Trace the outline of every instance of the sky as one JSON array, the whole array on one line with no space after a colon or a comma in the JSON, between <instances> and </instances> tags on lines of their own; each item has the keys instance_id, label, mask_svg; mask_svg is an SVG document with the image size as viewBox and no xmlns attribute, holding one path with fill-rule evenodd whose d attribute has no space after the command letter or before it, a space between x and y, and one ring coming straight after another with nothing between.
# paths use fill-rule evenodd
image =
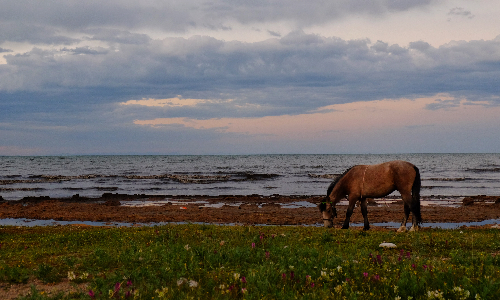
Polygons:
<instances>
[{"instance_id":1,"label":"sky","mask_svg":"<svg viewBox=\"0 0 500 300\"><path fill-rule=\"evenodd\" d=\"M0 155L175 154L276 154L395 153L500 153L500 0L308 0L269 0L265 1L217 0L141 0L76 1L68 0L0 0Z\"/></svg>"}]
</instances>

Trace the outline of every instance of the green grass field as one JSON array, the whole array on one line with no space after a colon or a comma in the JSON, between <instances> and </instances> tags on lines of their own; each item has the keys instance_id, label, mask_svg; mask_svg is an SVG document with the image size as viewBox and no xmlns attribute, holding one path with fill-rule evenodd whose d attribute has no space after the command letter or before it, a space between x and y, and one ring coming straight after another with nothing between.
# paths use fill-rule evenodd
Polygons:
<instances>
[{"instance_id":1,"label":"green grass field","mask_svg":"<svg viewBox=\"0 0 500 300\"><path fill-rule=\"evenodd\" d=\"M494 229L431 230L400 234L391 232L330 229L311 227L184 225L169 225L160 227L115 228L62 226L50 227L0 227L0 281L14 284L27 282L34 277L48 284L68 279L75 284L85 282L90 286L79 293L62 293L48 296L33 288L31 295L20 299L304 299L500 299L500 233ZM379 248L381 242L395 243L397 248Z\"/></svg>"}]
</instances>

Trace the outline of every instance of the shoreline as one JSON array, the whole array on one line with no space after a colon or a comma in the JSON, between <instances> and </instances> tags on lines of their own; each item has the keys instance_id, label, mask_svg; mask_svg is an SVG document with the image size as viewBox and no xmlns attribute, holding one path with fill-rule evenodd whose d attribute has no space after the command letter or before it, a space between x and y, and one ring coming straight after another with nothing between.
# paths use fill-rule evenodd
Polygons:
<instances>
[{"instance_id":1,"label":"shoreline","mask_svg":"<svg viewBox=\"0 0 500 300\"><path fill-rule=\"evenodd\" d=\"M77 194L70 198L26 197L20 200L0 200L0 219L17 219L94 222L143 224L148 223L198 223L221 224L262 225L316 225L322 222L321 214L316 206L324 197L307 195L293 196L274 195L270 196L255 195L213 196L199 195L195 196L189 195L178 196L166 195L133 195L104 193L100 198L81 197ZM421 209L424 223L469 223L500 219L500 196L473 196L421 196ZM399 196L391 196L373 201L368 208L368 216L370 223L399 223L403 217L403 206ZM337 204L338 217L333 220L335 228L341 227L347 206L346 202ZM351 218L351 224L362 223L362 215L358 206ZM442 205L450 202L454 205Z\"/></svg>"}]
</instances>

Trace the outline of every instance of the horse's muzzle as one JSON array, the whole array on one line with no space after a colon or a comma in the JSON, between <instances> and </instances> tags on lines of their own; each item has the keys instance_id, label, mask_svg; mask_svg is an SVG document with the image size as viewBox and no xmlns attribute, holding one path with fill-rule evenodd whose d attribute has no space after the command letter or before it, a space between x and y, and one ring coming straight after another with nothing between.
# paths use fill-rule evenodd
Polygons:
<instances>
[{"instance_id":1,"label":"horse's muzzle","mask_svg":"<svg viewBox=\"0 0 500 300\"><path fill-rule=\"evenodd\" d=\"M324 227L327 228L332 228L333 226L333 221L329 219L323 219L324 223Z\"/></svg>"}]
</instances>

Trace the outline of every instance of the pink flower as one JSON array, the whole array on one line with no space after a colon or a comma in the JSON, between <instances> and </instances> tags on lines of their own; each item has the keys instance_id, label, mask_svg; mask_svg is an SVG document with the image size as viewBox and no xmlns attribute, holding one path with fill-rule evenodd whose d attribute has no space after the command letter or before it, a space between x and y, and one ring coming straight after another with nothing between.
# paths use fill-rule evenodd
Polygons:
<instances>
[{"instance_id":1,"label":"pink flower","mask_svg":"<svg viewBox=\"0 0 500 300\"><path fill-rule=\"evenodd\" d=\"M295 278L294 277L294 274L293 270L290 274L291 279Z\"/></svg>"},{"instance_id":2,"label":"pink flower","mask_svg":"<svg viewBox=\"0 0 500 300\"><path fill-rule=\"evenodd\" d=\"M132 285L132 281L129 279L126 284L127 286L131 286Z\"/></svg>"},{"instance_id":3,"label":"pink flower","mask_svg":"<svg viewBox=\"0 0 500 300\"><path fill-rule=\"evenodd\" d=\"M282 279L286 279L286 274L284 273L282 273Z\"/></svg>"},{"instance_id":4,"label":"pink flower","mask_svg":"<svg viewBox=\"0 0 500 300\"><path fill-rule=\"evenodd\" d=\"M367 278L369 274L366 272L364 272L363 275L366 279Z\"/></svg>"},{"instance_id":5,"label":"pink flower","mask_svg":"<svg viewBox=\"0 0 500 300\"><path fill-rule=\"evenodd\" d=\"M115 293L119 291L121 286L121 283L117 282L115 285L114 291Z\"/></svg>"},{"instance_id":6,"label":"pink flower","mask_svg":"<svg viewBox=\"0 0 500 300\"><path fill-rule=\"evenodd\" d=\"M311 284L311 287L314 287L315 285L313 281Z\"/></svg>"},{"instance_id":7,"label":"pink flower","mask_svg":"<svg viewBox=\"0 0 500 300\"><path fill-rule=\"evenodd\" d=\"M252 243L251 247L254 248L255 248L255 243Z\"/></svg>"},{"instance_id":8,"label":"pink flower","mask_svg":"<svg viewBox=\"0 0 500 300\"><path fill-rule=\"evenodd\" d=\"M91 290L90 289L88 293L89 295L93 300L95 297L95 293Z\"/></svg>"},{"instance_id":9,"label":"pink flower","mask_svg":"<svg viewBox=\"0 0 500 300\"><path fill-rule=\"evenodd\" d=\"M266 259L269 259L270 257L270 253L266 251L265 253Z\"/></svg>"},{"instance_id":10,"label":"pink flower","mask_svg":"<svg viewBox=\"0 0 500 300\"><path fill-rule=\"evenodd\" d=\"M243 276L241 279L242 284L243 283L246 283L247 282L245 277Z\"/></svg>"}]
</instances>

